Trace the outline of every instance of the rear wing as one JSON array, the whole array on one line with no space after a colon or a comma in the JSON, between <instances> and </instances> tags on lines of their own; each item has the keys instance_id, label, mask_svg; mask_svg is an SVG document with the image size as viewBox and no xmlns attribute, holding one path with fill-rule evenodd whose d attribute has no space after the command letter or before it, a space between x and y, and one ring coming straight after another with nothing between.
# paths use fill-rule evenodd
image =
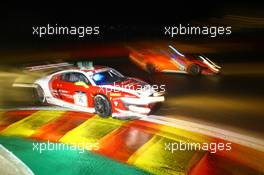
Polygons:
<instances>
[{"instance_id":1,"label":"rear wing","mask_svg":"<svg viewBox=\"0 0 264 175\"><path fill-rule=\"evenodd\" d=\"M72 66L74 65L66 62L62 62L64 63L59 63L51 64L41 65L26 67L26 70L29 71L34 71L43 70L57 68Z\"/></svg>"},{"instance_id":2,"label":"rear wing","mask_svg":"<svg viewBox=\"0 0 264 175\"><path fill-rule=\"evenodd\" d=\"M22 72L21 72L19 76L17 76L13 83L12 87L28 87L33 88L35 87L34 82L38 79L42 77L46 76L50 74L61 70L69 67L73 67L75 65L65 62L61 62L63 63L57 63L47 64L32 66L24 67Z\"/></svg>"}]
</instances>

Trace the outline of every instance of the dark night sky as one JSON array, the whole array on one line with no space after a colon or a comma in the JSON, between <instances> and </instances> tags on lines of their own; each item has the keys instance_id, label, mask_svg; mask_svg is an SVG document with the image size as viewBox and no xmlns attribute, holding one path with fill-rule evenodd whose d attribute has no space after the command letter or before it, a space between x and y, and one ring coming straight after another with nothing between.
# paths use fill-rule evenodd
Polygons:
<instances>
[{"instance_id":1,"label":"dark night sky","mask_svg":"<svg viewBox=\"0 0 264 175\"><path fill-rule=\"evenodd\" d=\"M0 35L2 48L12 47L16 45L23 45L27 43L35 43L36 37L32 36L32 26L51 24L68 25L82 25L86 26L93 25L99 25L103 27L104 35L104 40L113 40L132 39L135 37L157 37L160 33L159 29L165 25L173 25L181 23L187 23L194 20L205 20L214 17L220 17L231 11L250 13L245 10L250 9L255 12L261 11L262 6L259 4L236 2L238 3L211 2L201 3L200 1L195 3L188 1L185 5L180 4L176 1L168 3L164 1L143 5L140 3L130 1L125 3L116 5L115 8L109 6L104 8L100 5L91 4L81 5L77 8L73 7L64 8L63 6L57 7L53 7L51 4L49 8L33 9L29 10L24 8L11 6L1 15L3 17L1 31ZM76 38L50 37L42 39L42 43L47 43L62 42L76 40Z\"/></svg>"}]
</instances>

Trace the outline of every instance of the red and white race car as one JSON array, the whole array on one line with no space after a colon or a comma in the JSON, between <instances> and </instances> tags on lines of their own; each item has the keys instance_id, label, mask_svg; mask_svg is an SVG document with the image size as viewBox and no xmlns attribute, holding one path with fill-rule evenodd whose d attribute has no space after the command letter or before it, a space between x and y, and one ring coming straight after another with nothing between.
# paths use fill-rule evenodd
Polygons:
<instances>
[{"instance_id":1,"label":"red and white race car","mask_svg":"<svg viewBox=\"0 0 264 175\"><path fill-rule=\"evenodd\" d=\"M80 66L76 67L72 67L65 70L59 71L47 76L41 78L35 81L35 90L38 100L43 103L47 103L82 111L96 113L103 118L111 115L118 118L120 117L143 116L149 113L154 105L156 103L164 101L164 97L162 92L158 92L145 82L136 78L126 77L114 69L108 67L98 66L93 66L89 68L85 68L85 66Z\"/></svg>"},{"instance_id":2,"label":"red and white race car","mask_svg":"<svg viewBox=\"0 0 264 175\"><path fill-rule=\"evenodd\" d=\"M154 49L135 49L129 48L130 52L129 56L132 62L133 62L141 68L146 71L150 73L158 72L173 73L182 73L192 75L201 75L199 74L208 75L214 75L220 73L221 67L215 63L205 56L200 54L183 54L179 52L176 48L171 45L167 46L169 47Z\"/></svg>"}]
</instances>

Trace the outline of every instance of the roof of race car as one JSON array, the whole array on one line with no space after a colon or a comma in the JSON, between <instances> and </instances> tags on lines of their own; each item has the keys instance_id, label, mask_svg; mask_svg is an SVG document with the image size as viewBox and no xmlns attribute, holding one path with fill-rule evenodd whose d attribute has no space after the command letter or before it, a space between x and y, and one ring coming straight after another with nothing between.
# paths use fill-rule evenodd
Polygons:
<instances>
[{"instance_id":1,"label":"roof of race car","mask_svg":"<svg viewBox=\"0 0 264 175\"><path fill-rule=\"evenodd\" d=\"M96 66L92 66L94 67L90 69L86 68L88 69L84 68L83 70L83 68L79 68L77 67L78 70L81 70L85 72L97 72L99 70L109 69L109 67L98 65L94 65Z\"/></svg>"},{"instance_id":2,"label":"roof of race car","mask_svg":"<svg viewBox=\"0 0 264 175\"><path fill-rule=\"evenodd\" d=\"M65 69L64 70L64 71L71 70L75 70L82 71L88 73L95 73L111 69L111 68L104 66L98 65L94 65L93 68L87 69L89 68L80 68L76 66Z\"/></svg>"},{"instance_id":3,"label":"roof of race car","mask_svg":"<svg viewBox=\"0 0 264 175\"><path fill-rule=\"evenodd\" d=\"M110 67L95 65L96 66L92 66L94 67L89 69L87 68L88 69L84 68L80 68L77 66L70 66L66 68L65 67L60 69L58 69L49 73L50 74L56 74L65 72L78 71L78 72L80 71L90 74L98 73L99 72L106 71L111 69Z\"/></svg>"}]
</instances>

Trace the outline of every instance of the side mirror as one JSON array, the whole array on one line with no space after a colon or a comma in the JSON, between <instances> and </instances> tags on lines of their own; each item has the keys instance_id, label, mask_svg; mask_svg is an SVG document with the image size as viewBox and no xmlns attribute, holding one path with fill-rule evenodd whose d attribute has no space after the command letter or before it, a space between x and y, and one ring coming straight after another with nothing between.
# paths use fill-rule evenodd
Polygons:
<instances>
[{"instance_id":1,"label":"side mirror","mask_svg":"<svg viewBox=\"0 0 264 175\"><path fill-rule=\"evenodd\" d=\"M74 85L78 86L82 86L86 88L90 88L89 87L86 83L82 81L77 81L79 82L75 82Z\"/></svg>"}]
</instances>

